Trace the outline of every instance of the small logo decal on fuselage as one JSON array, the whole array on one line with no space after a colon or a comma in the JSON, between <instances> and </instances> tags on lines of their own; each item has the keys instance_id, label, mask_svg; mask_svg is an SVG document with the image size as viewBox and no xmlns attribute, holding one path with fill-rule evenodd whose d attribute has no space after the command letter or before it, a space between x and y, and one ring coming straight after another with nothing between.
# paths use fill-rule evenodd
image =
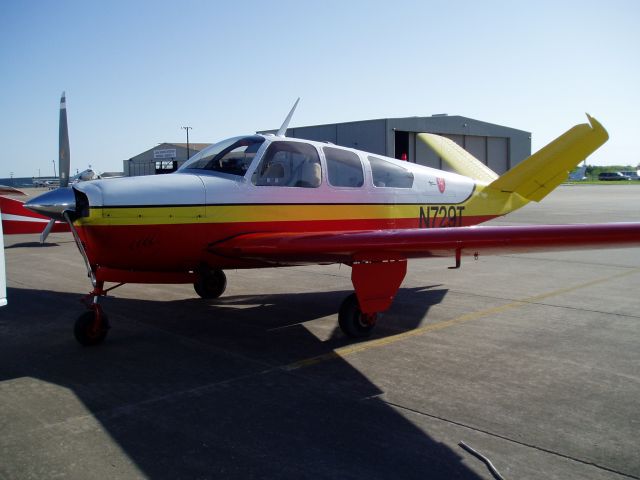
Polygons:
<instances>
[{"instance_id":1,"label":"small logo decal on fuselage","mask_svg":"<svg viewBox=\"0 0 640 480\"><path fill-rule=\"evenodd\" d=\"M436 179L439 191L441 192L439 193L444 193L446 188L445 178L437 177Z\"/></svg>"}]
</instances>

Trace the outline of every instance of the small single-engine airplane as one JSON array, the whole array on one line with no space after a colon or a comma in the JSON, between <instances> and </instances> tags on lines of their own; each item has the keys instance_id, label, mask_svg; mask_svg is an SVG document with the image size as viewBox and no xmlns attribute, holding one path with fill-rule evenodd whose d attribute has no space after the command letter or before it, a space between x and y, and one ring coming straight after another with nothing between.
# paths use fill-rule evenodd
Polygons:
<instances>
[{"instance_id":1,"label":"small single-engine airplane","mask_svg":"<svg viewBox=\"0 0 640 480\"><path fill-rule=\"evenodd\" d=\"M458 268L463 255L543 250L631 246L640 246L640 224L500 226L471 227L519 208L531 201L539 201L567 178L568 172L607 140L607 131L591 116L588 123L576 126L500 177L449 139L424 133L417 136L460 173L452 173L336 145L284 137L297 101L276 135L245 135L223 140L198 153L173 174L86 182L49 192L27 202L25 207L49 218L66 222L71 229L92 281L88 310L78 318L73 332L82 345L96 345L105 339L110 324L98 301L107 291L105 282L123 283L193 283L198 295L209 300L221 296L226 289L225 269L341 263L351 266L355 293L346 297L339 310L339 324L345 335L356 338L370 335L379 313L388 309L405 276L408 258L452 256Z\"/></svg>"}]
</instances>

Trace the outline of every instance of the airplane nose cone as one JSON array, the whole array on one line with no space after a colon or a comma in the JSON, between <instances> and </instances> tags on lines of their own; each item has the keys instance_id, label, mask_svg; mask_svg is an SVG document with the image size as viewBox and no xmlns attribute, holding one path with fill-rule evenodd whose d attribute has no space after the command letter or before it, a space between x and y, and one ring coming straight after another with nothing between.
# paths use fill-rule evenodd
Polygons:
<instances>
[{"instance_id":1,"label":"airplane nose cone","mask_svg":"<svg viewBox=\"0 0 640 480\"><path fill-rule=\"evenodd\" d=\"M60 188L50 191L30 200L24 204L24 207L34 212L53 219L64 221L63 214L64 211L75 211L76 205L75 195L71 187Z\"/></svg>"}]
</instances>

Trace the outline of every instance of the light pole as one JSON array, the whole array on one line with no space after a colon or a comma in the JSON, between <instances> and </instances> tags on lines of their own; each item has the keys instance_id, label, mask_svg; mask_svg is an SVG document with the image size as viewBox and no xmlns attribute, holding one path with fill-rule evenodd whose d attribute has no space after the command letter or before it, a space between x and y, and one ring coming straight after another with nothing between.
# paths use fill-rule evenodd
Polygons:
<instances>
[{"instance_id":1,"label":"light pole","mask_svg":"<svg viewBox=\"0 0 640 480\"><path fill-rule=\"evenodd\" d=\"M52 160L53 167L54 171L54 177L57 177L55 165L55 160Z\"/></svg>"},{"instance_id":2,"label":"light pole","mask_svg":"<svg viewBox=\"0 0 640 480\"><path fill-rule=\"evenodd\" d=\"M187 160L189 159L190 155L189 136L189 130L193 128L189 126L182 126L181 128L186 130L187 144Z\"/></svg>"}]
</instances>

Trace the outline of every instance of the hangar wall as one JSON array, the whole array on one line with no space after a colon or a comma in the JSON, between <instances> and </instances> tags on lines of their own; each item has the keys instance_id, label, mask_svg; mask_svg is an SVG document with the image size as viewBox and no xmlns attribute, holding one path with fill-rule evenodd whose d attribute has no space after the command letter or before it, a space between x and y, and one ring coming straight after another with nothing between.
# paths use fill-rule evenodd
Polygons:
<instances>
[{"instance_id":1,"label":"hangar wall","mask_svg":"<svg viewBox=\"0 0 640 480\"><path fill-rule=\"evenodd\" d=\"M528 132L460 116L435 115L428 117L392 118L289 128L286 135L290 137L329 142L339 145L406 160L431 167L447 170L448 166L429 148L417 139L417 134L422 132L438 134L449 138L464 148L498 174L504 173L531 154L531 134ZM150 175L173 172L187 160L187 145L182 143L162 143L123 162L124 176ZM190 144L189 151L191 156L210 144ZM278 130L265 130L257 133L274 133Z\"/></svg>"},{"instance_id":2,"label":"hangar wall","mask_svg":"<svg viewBox=\"0 0 640 480\"><path fill-rule=\"evenodd\" d=\"M446 170L447 166L434 152L416 138L416 134L424 132L438 134L449 138L464 148L498 174L502 174L531 154L531 133L460 116L435 115L430 117L391 118L291 128L287 130L287 136L312 140L323 141L397 158L404 158L415 163ZM258 133L275 133L274 129Z\"/></svg>"}]
</instances>

